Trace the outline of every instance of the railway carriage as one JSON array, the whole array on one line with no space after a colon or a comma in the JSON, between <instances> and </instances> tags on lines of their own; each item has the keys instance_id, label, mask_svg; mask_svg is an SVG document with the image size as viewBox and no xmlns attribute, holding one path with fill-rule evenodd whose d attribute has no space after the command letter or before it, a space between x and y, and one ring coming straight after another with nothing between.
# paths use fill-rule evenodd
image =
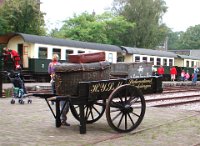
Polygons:
<instances>
[{"instance_id":1,"label":"railway carriage","mask_svg":"<svg viewBox=\"0 0 200 146\"><path fill-rule=\"evenodd\" d=\"M135 48L122 46L122 49L126 51L127 55L125 57L125 62L152 62L154 66L155 65L159 65L172 66L176 63L174 61L177 56L175 53L165 51L157 50L148 49L140 48Z\"/></svg>"},{"instance_id":2,"label":"railway carriage","mask_svg":"<svg viewBox=\"0 0 200 146\"><path fill-rule=\"evenodd\" d=\"M190 81L193 73L193 68L195 64L198 67L200 67L200 62L199 58L194 56L182 55L176 54L172 52L157 50L148 49L140 48L136 48L126 47L122 46L122 49L125 50L126 54L125 58L125 62L150 62L153 64L152 69L153 72L156 72L158 67L161 65L165 68L164 80L169 81L170 81L170 68L173 66L175 66L177 70L177 80L180 80L181 72L183 70L184 70L190 74ZM198 77L199 78L200 78L199 74Z\"/></svg>"},{"instance_id":3,"label":"railway carriage","mask_svg":"<svg viewBox=\"0 0 200 146\"><path fill-rule=\"evenodd\" d=\"M194 57L185 55L179 55L172 52L157 50L148 49L140 48L135 48L123 46L119 46L104 44L85 42L78 41L66 39L61 39L43 36L32 35L28 34L18 33L8 33L10 34L1 35L0 40L1 48L5 45L10 48L18 51L22 60L23 69L26 82L31 81L49 81L50 77L47 74L47 69L48 65L51 60L53 54L56 53L59 55L61 64L68 61L68 55L71 54L89 53L96 52L105 52L105 59L109 62L114 64L119 62L136 63L140 62L141 63L152 63L153 67L153 71L157 69L158 66L163 65L165 69L165 80L170 80L170 76L169 71L171 66L176 66L178 71L178 76L180 75L180 71L183 69L189 72L191 76L193 72L193 66L195 65L200 66L200 61L198 57ZM135 68L136 70L139 68Z\"/></svg>"},{"instance_id":4,"label":"railway carriage","mask_svg":"<svg viewBox=\"0 0 200 146\"><path fill-rule=\"evenodd\" d=\"M29 74L32 74L37 80L38 81L42 79L47 81L46 77L48 65L51 60L53 54L56 53L58 54L60 58L60 62L67 62L68 58L68 54L90 53L104 51L105 53L106 60L110 62L115 63L117 62L117 58L118 56L122 56L122 51L120 47L112 45L95 43L76 41L75 40L63 39L54 38L50 37L33 35L20 33L11 33L0 36L0 44L5 44L8 48L13 49L19 52L22 61L23 69L29 70Z\"/></svg>"}]
</instances>

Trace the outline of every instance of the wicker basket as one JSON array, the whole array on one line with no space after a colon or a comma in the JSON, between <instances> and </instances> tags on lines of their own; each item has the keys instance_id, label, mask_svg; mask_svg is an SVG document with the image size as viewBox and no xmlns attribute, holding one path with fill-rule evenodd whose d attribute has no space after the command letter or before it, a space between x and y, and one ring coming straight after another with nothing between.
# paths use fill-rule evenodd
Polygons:
<instances>
[{"instance_id":1,"label":"wicker basket","mask_svg":"<svg viewBox=\"0 0 200 146\"><path fill-rule=\"evenodd\" d=\"M55 81L56 87L56 93L59 95L78 95L78 83L82 81L90 81L105 80L109 79L110 73L110 64L111 63L103 61L105 62L86 63L81 64L71 63L62 64L58 66L55 67L56 77Z\"/></svg>"}]
</instances>

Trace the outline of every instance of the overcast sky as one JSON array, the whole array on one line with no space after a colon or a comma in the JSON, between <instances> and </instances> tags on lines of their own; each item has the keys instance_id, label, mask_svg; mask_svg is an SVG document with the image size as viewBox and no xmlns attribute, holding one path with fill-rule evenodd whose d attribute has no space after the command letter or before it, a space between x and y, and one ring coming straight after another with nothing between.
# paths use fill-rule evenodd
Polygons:
<instances>
[{"instance_id":1,"label":"overcast sky","mask_svg":"<svg viewBox=\"0 0 200 146\"><path fill-rule=\"evenodd\" d=\"M100 14L104 12L107 8L111 7L112 0L63 0L41 0L42 4L41 5L41 11L46 13L45 19L48 27L52 28L61 26L61 22L66 19L73 16L74 13L79 14L85 11L91 13L94 11L98 14ZM164 23L174 31L184 31L191 26L196 26L194 25L200 24L200 0L165 0L168 7L168 12L164 15L163 20Z\"/></svg>"}]
</instances>

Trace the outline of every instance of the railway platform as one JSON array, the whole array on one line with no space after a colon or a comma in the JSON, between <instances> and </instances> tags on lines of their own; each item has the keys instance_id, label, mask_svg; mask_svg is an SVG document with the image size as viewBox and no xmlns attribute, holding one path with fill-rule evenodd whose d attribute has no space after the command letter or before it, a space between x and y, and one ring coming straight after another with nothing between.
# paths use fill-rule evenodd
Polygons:
<instances>
[{"instance_id":1,"label":"railway platform","mask_svg":"<svg viewBox=\"0 0 200 146\"><path fill-rule=\"evenodd\" d=\"M163 81L163 87L174 86L199 86L200 85L200 81L197 81L196 84L192 83L192 81L173 81L175 82L171 81Z\"/></svg>"},{"instance_id":2,"label":"railway platform","mask_svg":"<svg viewBox=\"0 0 200 146\"><path fill-rule=\"evenodd\" d=\"M87 125L87 134L79 134L79 123L72 115L70 111L68 115L68 122L72 125L69 127L64 127L56 128L54 119L44 100L36 97L32 97L32 104L13 104L15 105L10 104L10 98L0 98L0 112L1 116L0 121L0 145L3 146L37 146L42 146L46 145L51 146L118 146L116 145L132 146L196 146L200 145L200 111L189 111L172 108L163 108L147 107L145 116L140 126L130 133L123 134L112 130L108 125L105 114L103 116L100 120L92 124Z\"/></svg>"}]
</instances>

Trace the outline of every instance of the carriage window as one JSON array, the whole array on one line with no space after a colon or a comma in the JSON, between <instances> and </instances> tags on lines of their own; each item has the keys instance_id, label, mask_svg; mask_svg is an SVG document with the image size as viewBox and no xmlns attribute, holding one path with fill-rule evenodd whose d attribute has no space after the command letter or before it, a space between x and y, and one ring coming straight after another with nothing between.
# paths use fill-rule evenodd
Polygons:
<instances>
[{"instance_id":1,"label":"carriage window","mask_svg":"<svg viewBox=\"0 0 200 146\"><path fill-rule=\"evenodd\" d=\"M157 65L161 65L161 59L159 58L157 58Z\"/></svg>"},{"instance_id":2,"label":"carriage window","mask_svg":"<svg viewBox=\"0 0 200 146\"><path fill-rule=\"evenodd\" d=\"M108 60L109 62L113 62L113 55L114 54L110 53L108 55Z\"/></svg>"},{"instance_id":3,"label":"carriage window","mask_svg":"<svg viewBox=\"0 0 200 146\"><path fill-rule=\"evenodd\" d=\"M151 63L152 61L154 65L154 58L151 57L150 60Z\"/></svg>"},{"instance_id":4,"label":"carriage window","mask_svg":"<svg viewBox=\"0 0 200 146\"><path fill-rule=\"evenodd\" d=\"M73 50L66 50L66 61L68 61L68 56L69 54L73 54L74 53Z\"/></svg>"},{"instance_id":5,"label":"carriage window","mask_svg":"<svg viewBox=\"0 0 200 146\"><path fill-rule=\"evenodd\" d=\"M135 62L140 62L140 56L135 56Z\"/></svg>"},{"instance_id":6,"label":"carriage window","mask_svg":"<svg viewBox=\"0 0 200 146\"><path fill-rule=\"evenodd\" d=\"M186 61L186 67L189 67L189 61Z\"/></svg>"},{"instance_id":7,"label":"carriage window","mask_svg":"<svg viewBox=\"0 0 200 146\"><path fill-rule=\"evenodd\" d=\"M38 58L43 59L47 59L47 48L41 47L39 47L39 51Z\"/></svg>"},{"instance_id":8,"label":"carriage window","mask_svg":"<svg viewBox=\"0 0 200 146\"><path fill-rule=\"evenodd\" d=\"M163 59L163 65L166 66L167 66L167 59Z\"/></svg>"},{"instance_id":9,"label":"carriage window","mask_svg":"<svg viewBox=\"0 0 200 146\"><path fill-rule=\"evenodd\" d=\"M191 67L194 67L194 61L191 62Z\"/></svg>"},{"instance_id":10,"label":"carriage window","mask_svg":"<svg viewBox=\"0 0 200 146\"><path fill-rule=\"evenodd\" d=\"M85 51L83 51L79 50L78 53L78 54L85 53Z\"/></svg>"},{"instance_id":11,"label":"carriage window","mask_svg":"<svg viewBox=\"0 0 200 146\"><path fill-rule=\"evenodd\" d=\"M143 57L143 62L147 62L147 57Z\"/></svg>"},{"instance_id":12,"label":"carriage window","mask_svg":"<svg viewBox=\"0 0 200 146\"><path fill-rule=\"evenodd\" d=\"M66 55L71 54L73 54L73 50L66 50Z\"/></svg>"},{"instance_id":13,"label":"carriage window","mask_svg":"<svg viewBox=\"0 0 200 146\"><path fill-rule=\"evenodd\" d=\"M52 55L54 54L58 54L60 60L61 56L61 49L59 49L53 48L53 53L52 51L53 54Z\"/></svg>"},{"instance_id":14,"label":"carriage window","mask_svg":"<svg viewBox=\"0 0 200 146\"><path fill-rule=\"evenodd\" d=\"M169 59L169 66L173 66L173 60L171 59Z\"/></svg>"}]
</instances>

